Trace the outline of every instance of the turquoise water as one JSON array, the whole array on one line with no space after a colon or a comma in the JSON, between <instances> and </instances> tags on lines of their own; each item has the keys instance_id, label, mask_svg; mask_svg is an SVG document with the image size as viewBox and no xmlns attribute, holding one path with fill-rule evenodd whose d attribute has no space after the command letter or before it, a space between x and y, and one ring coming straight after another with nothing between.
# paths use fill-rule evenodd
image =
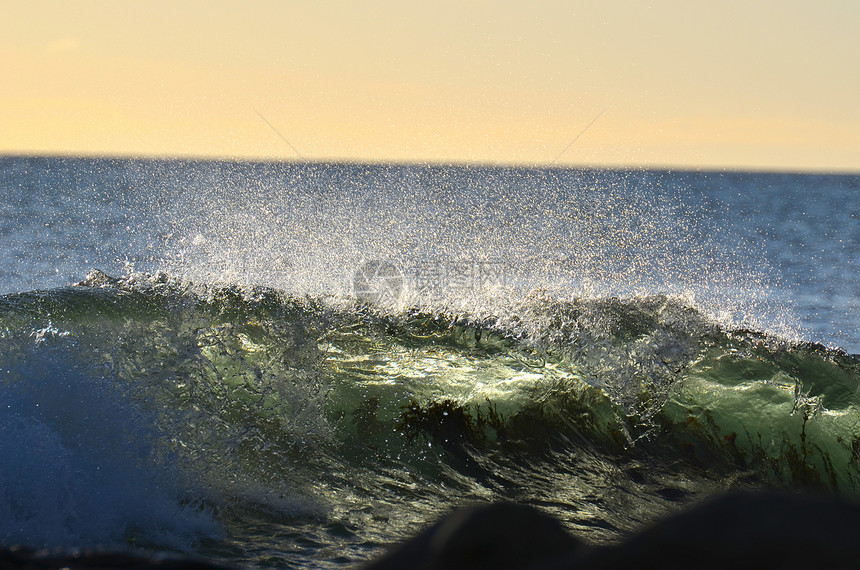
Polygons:
<instances>
[{"instance_id":1,"label":"turquoise water","mask_svg":"<svg viewBox=\"0 0 860 570\"><path fill-rule=\"evenodd\" d=\"M858 177L737 173L729 174L452 167L0 158L1 235L0 304L0 543L43 547L115 546L187 553L247 567L330 567L356 564L462 503L510 499L538 506L593 544L613 541L661 516L726 489L760 487L826 490L853 497L858 492L858 327Z\"/></svg>"}]
</instances>

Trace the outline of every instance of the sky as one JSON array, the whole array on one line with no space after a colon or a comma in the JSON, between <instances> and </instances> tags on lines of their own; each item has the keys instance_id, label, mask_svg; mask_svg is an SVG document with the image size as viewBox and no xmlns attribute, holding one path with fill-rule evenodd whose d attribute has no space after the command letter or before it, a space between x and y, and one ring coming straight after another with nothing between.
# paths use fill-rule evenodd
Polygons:
<instances>
[{"instance_id":1,"label":"sky","mask_svg":"<svg viewBox=\"0 0 860 570\"><path fill-rule=\"evenodd\" d=\"M856 0L750 0L558 1L442 0L418 3L399 0L328 1L38 0L24 2L0 0L0 154L36 154L245 158L275 160L489 163L543 165L860 172L860 3Z\"/></svg>"}]
</instances>

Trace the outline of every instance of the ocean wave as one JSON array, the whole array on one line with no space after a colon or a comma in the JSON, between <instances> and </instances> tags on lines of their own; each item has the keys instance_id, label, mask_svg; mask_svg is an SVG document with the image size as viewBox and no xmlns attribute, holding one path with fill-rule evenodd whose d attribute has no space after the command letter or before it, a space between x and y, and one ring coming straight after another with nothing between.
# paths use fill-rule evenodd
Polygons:
<instances>
[{"instance_id":1,"label":"ocean wave","mask_svg":"<svg viewBox=\"0 0 860 570\"><path fill-rule=\"evenodd\" d=\"M677 298L661 295L619 298L559 299L541 291L495 314L421 308L389 311L355 299L296 297L271 289L195 284L161 274L113 278L95 271L74 287L7 295L0 298L0 372L5 404L0 412L6 443L17 455L0 476L6 502L0 538L31 544L98 543L133 539L175 548L237 525L237 511L280 522L321 516L362 527L343 541L385 540L407 533L445 505L480 498L521 498L557 510L568 525L598 541L612 539L651 515L722 488L745 485L824 489L855 496L860 490L860 439L857 435L860 361L843 351L724 325ZM109 532L78 524L81 519L113 521L95 506L105 505L128 516L127 524L111 523ZM22 469L42 471L62 484L22 476ZM9 496L41 497L39 504L10 503ZM627 491L611 498L599 491L609 485ZM164 505L145 513L136 507L140 501ZM114 499L88 494L94 482ZM50 486L62 495L38 494ZM185 536L175 544L167 536Z\"/></svg>"}]
</instances>

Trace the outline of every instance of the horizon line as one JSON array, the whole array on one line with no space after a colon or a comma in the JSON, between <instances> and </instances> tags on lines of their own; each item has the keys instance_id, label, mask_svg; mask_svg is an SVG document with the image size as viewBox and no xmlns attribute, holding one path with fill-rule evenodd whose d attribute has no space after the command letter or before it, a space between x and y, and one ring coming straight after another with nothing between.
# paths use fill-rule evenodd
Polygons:
<instances>
[{"instance_id":1,"label":"horizon line","mask_svg":"<svg viewBox=\"0 0 860 570\"><path fill-rule=\"evenodd\" d=\"M214 154L131 153L119 152L115 153L44 151L21 151L0 149L0 159L11 158L26 158L104 160L199 162L223 162L273 164L316 165L406 166L500 168L540 170L596 170L722 173L781 174L852 176L860 176L860 168L834 167L804 167L790 168L771 166L701 165L678 163L599 163L506 161L399 159L393 160L361 158L333 157L314 158L304 155L300 158L287 158L261 155L251 156Z\"/></svg>"}]
</instances>

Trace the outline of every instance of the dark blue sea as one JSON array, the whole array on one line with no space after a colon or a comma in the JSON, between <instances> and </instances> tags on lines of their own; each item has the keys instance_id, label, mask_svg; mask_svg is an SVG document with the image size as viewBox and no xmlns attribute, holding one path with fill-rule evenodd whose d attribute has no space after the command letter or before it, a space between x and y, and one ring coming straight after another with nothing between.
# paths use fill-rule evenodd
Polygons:
<instances>
[{"instance_id":1,"label":"dark blue sea","mask_svg":"<svg viewBox=\"0 0 860 570\"><path fill-rule=\"evenodd\" d=\"M664 516L728 489L770 488L860 495L860 175L460 166L0 157L0 546L123 548L185 554L248 568L326 568L358 565L461 504L509 500L537 506L593 545L614 542Z\"/></svg>"}]
</instances>

